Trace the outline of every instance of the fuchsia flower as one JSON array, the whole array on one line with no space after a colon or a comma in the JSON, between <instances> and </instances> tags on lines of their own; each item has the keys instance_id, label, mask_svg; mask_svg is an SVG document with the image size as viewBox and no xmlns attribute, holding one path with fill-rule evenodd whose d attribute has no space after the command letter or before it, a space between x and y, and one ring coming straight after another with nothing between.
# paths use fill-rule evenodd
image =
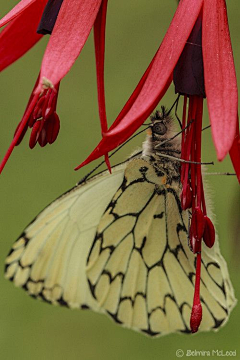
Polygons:
<instances>
[{"instance_id":1,"label":"fuchsia flower","mask_svg":"<svg viewBox=\"0 0 240 360\"><path fill-rule=\"evenodd\" d=\"M106 154L128 139L146 119L157 105L167 90L173 78L173 72L183 51L184 47L199 16L202 11L202 42L205 88L214 144L220 161L229 153L240 182L240 143L238 119L238 97L236 77L227 17L225 0L181 0L168 30L158 50L145 73L126 104L108 131L92 153L78 168Z\"/></svg>"},{"instance_id":2,"label":"fuchsia flower","mask_svg":"<svg viewBox=\"0 0 240 360\"><path fill-rule=\"evenodd\" d=\"M151 113L165 93L173 78L176 92L184 96L184 102L182 119L183 129L187 126L182 135L182 145L181 158L186 161L181 167L181 180L183 187L181 201L183 210L192 209L192 215L189 238L192 251L196 254L196 269L195 288L190 325L193 332L197 332L202 319L202 308L200 300L201 254L202 240L209 247L214 246L215 236L214 226L207 215L204 194L201 167L201 143L203 100L206 95L210 118L213 138L219 160L223 160L227 153L230 154L234 168L240 182L240 143L238 119L238 98L236 77L228 25L225 0L181 0L172 22L160 47L142 78L130 98L109 130L104 135L102 140L91 154L78 168L103 155L119 145L130 137Z\"/></svg>"},{"instance_id":3,"label":"fuchsia flower","mask_svg":"<svg viewBox=\"0 0 240 360\"><path fill-rule=\"evenodd\" d=\"M31 95L23 117L17 128L12 142L0 166L1 172L15 146L20 143L28 127L32 128L29 145L32 149L37 142L42 146L54 142L58 134L60 124L56 109L57 99L60 81L70 69L79 55L93 26L96 52L97 76L99 95L99 101L101 101L100 117L103 131L107 131L104 98L103 77L104 40L107 0L31 0L21 0L0 22L0 27L7 25L0 35L0 70L4 69L18 59L40 40L43 34L52 32L42 63L40 73Z\"/></svg>"},{"instance_id":4,"label":"fuchsia flower","mask_svg":"<svg viewBox=\"0 0 240 360\"><path fill-rule=\"evenodd\" d=\"M32 128L30 139L31 148L38 142L41 147L56 140L59 129L59 119L56 113L57 98L60 81L70 69L83 47L91 29L94 25L99 111L103 138L91 154L77 169L104 155L109 168L108 152L120 145L131 136L153 111L169 87L170 83L174 80L176 92L184 96L182 121L183 125L181 158L186 161L181 167L182 196L181 197L182 209L192 208L192 216L190 230L190 245L193 252L197 254L195 288L190 324L193 333L197 331L201 321L202 313L200 297L201 246L203 240L208 247L213 247L215 236L214 226L208 217L205 202L201 169L201 139L203 100L206 95L211 124L212 134L217 153L218 159L222 160L229 153L237 175L240 182L240 141L238 119L238 98L236 77L227 17L225 0L181 0L171 24L161 45L134 91L111 127L107 129L104 88L104 55L107 0L56 0L57 11L52 25L48 29L48 7L52 6L45 0L22 0L13 10L0 21L0 26L9 23L0 36L1 52L0 69L5 68L22 55L42 37L36 33L37 28L43 33L52 33L51 37L44 56L39 76L22 119L17 129L12 143L0 167L1 171L15 146L19 144L28 127ZM25 42L23 46L17 39L19 28ZM45 7L45 17L41 17Z\"/></svg>"}]
</instances>

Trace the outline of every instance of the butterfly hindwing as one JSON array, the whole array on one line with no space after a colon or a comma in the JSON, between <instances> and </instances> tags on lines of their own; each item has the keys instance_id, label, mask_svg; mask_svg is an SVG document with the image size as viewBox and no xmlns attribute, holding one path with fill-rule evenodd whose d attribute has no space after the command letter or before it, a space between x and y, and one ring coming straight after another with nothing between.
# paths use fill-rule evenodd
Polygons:
<instances>
[{"instance_id":1,"label":"butterfly hindwing","mask_svg":"<svg viewBox=\"0 0 240 360\"><path fill-rule=\"evenodd\" d=\"M107 312L115 321L127 327L142 331L152 336L176 332L190 333L189 321L194 291L195 257L188 247L188 212L182 210L179 199L180 187L166 185L166 177L163 171L156 171L152 165L141 159L131 161L127 166L121 186L113 197L101 219L87 261L87 275L92 294L102 310ZM228 317L229 311L234 304L227 300L232 291L227 289L225 263L217 249L208 249L204 245L202 255L203 270L202 277L202 285L203 321L201 329L206 330L219 327Z\"/></svg>"},{"instance_id":2,"label":"butterfly hindwing","mask_svg":"<svg viewBox=\"0 0 240 360\"><path fill-rule=\"evenodd\" d=\"M106 207L122 181L123 175L123 164L113 168L113 173L110 177L107 171L95 176L85 184L77 186L51 204L36 217L14 244L6 260L5 276L18 286L22 287L33 297L40 298L50 303L63 305L75 308L97 308L98 304L94 300L90 292L85 273L86 259L91 247L99 221Z\"/></svg>"}]
</instances>

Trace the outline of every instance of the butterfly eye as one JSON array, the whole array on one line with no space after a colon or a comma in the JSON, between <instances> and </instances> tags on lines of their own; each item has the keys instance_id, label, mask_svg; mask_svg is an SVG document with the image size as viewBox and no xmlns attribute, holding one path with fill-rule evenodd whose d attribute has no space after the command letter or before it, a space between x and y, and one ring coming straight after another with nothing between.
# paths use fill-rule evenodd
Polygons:
<instances>
[{"instance_id":1,"label":"butterfly eye","mask_svg":"<svg viewBox=\"0 0 240 360\"><path fill-rule=\"evenodd\" d=\"M163 135L167 132L167 128L164 124L159 122L160 123L155 123L153 126L153 133L160 134L158 135Z\"/></svg>"}]
</instances>

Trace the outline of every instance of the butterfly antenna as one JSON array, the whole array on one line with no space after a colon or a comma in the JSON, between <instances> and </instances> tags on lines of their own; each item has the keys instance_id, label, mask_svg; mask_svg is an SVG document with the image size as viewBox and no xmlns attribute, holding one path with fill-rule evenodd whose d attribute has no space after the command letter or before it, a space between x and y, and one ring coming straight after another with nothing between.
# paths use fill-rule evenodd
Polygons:
<instances>
[{"instance_id":1,"label":"butterfly antenna","mask_svg":"<svg viewBox=\"0 0 240 360\"><path fill-rule=\"evenodd\" d=\"M171 141L178 136L184 131L193 123L195 119L192 119L186 126L186 127L176 134L171 138L166 140L162 142L157 146L156 145L156 149L158 147L160 147L164 144Z\"/></svg>"},{"instance_id":2,"label":"butterfly antenna","mask_svg":"<svg viewBox=\"0 0 240 360\"><path fill-rule=\"evenodd\" d=\"M171 112L175 105L176 105L176 109L177 108L180 96L179 94L176 100L175 100L171 108L170 109L169 111L168 109L168 113L167 111L166 116L169 116Z\"/></svg>"},{"instance_id":3,"label":"butterfly antenna","mask_svg":"<svg viewBox=\"0 0 240 360\"><path fill-rule=\"evenodd\" d=\"M177 98L174 102L172 106L168 112L167 111L166 116L169 116L173 108L175 107L175 115L177 119L181 129L182 129L182 123L179 117L178 116L177 111L180 97L180 93L177 97Z\"/></svg>"},{"instance_id":4,"label":"butterfly antenna","mask_svg":"<svg viewBox=\"0 0 240 360\"><path fill-rule=\"evenodd\" d=\"M212 162L199 162L189 161L182 159L180 159L180 158L169 155L156 152L156 154L160 157L168 158L172 160L184 163L196 164L203 165L214 165L214 164L213 160Z\"/></svg>"},{"instance_id":5,"label":"butterfly antenna","mask_svg":"<svg viewBox=\"0 0 240 360\"><path fill-rule=\"evenodd\" d=\"M211 125L209 125L205 127L201 130L204 131L209 128L211 128Z\"/></svg>"},{"instance_id":6,"label":"butterfly antenna","mask_svg":"<svg viewBox=\"0 0 240 360\"><path fill-rule=\"evenodd\" d=\"M231 173L227 172L223 173L218 172L215 172L211 173L205 173L204 176L207 175L223 175L232 176L236 176L236 173Z\"/></svg>"},{"instance_id":7,"label":"butterfly antenna","mask_svg":"<svg viewBox=\"0 0 240 360\"><path fill-rule=\"evenodd\" d=\"M159 144L159 147L163 146L162 145L171 141L178 136L184 131L193 123L195 119L192 119L185 127L171 138L166 140ZM204 131L212 126L210 125L209 125L205 127L201 130ZM157 146L156 147L157 149Z\"/></svg>"}]
</instances>

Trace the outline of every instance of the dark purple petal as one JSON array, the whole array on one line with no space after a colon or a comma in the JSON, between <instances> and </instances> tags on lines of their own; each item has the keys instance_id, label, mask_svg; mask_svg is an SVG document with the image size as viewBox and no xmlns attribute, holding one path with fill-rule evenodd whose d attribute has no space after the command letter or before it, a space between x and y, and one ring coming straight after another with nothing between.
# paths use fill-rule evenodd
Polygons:
<instances>
[{"instance_id":1,"label":"dark purple petal","mask_svg":"<svg viewBox=\"0 0 240 360\"><path fill-rule=\"evenodd\" d=\"M57 18L59 12L62 4L63 0L49 0L45 8L40 22L38 26L37 33L45 35L46 34L51 34Z\"/></svg>"},{"instance_id":2,"label":"dark purple petal","mask_svg":"<svg viewBox=\"0 0 240 360\"><path fill-rule=\"evenodd\" d=\"M194 27L190 36L187 41L182 53L176 66L174 70L174 75L173 79L175 86L175 92L186 95L195 95L205 97L204 78L203 58L202 53L202 18L203 17L199 16Z\"/></svg>"}]
</instances>

